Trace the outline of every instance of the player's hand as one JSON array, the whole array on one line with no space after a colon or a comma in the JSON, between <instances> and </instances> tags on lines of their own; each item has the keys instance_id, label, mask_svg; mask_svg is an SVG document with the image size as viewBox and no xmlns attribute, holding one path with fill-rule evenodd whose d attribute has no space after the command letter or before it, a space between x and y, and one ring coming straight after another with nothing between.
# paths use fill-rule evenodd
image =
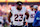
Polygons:
<instances>
[{"instance_id":1,"label":"player's hand","mask_svg":"<svg viewBox=\"0 0 40 27\"><path fill-rule=\"evenodd\" d=\"M27 25L27 22L24 24Z\"/></svg>"},{"instance_id":2,"label":"player's hand","mask_svg":"<svg viewBox=\"0 0 40 27\"><path fill-rule=\"evenodd\" d=\"M7 25L11 25L10 24L6 22Z\"/></svg>"},{"instance_id":3,"label":"player's hand","mask_svg":"<svg viewBox=\"0 0 40 27\"><path fill-rule=\"evenodd\" d=\"M10 25L9 23L8 25Z\"/></svg>"}]
</instances>

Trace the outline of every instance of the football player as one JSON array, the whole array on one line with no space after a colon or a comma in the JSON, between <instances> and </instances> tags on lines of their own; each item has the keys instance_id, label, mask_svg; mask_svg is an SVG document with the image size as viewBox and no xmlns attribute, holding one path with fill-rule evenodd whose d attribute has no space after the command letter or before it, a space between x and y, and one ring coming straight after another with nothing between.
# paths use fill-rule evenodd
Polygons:
<instances>
[{"instance_id":1,"label":"football player","mask_svg":"<svg viewBox=\"0 0 40 27\"><path fill-rule=\"evenodd\" d=\"M29 15L28 22L28 27L33 27L32 24L34 20L35 12L32 5L31 5L29 10L28 11Z\"/></svg>"},{"instance_id":2,"label":"football player","mask_svg":"<svg viewBox=\"0 0 40 27\"><path fill-rule=\"evenodd\" d=\"M23 3L19 1L20 2L15 3L18 4L16 6L12 6L11 9L10 13L9 14L8 21L12 23L12 26L10 27L22 27L23 25L24 20L23 22L24 18L25 15L27 20L29 16L29 15L25 7L22 7L22 5Z\"/></svg>"}]
</instances>

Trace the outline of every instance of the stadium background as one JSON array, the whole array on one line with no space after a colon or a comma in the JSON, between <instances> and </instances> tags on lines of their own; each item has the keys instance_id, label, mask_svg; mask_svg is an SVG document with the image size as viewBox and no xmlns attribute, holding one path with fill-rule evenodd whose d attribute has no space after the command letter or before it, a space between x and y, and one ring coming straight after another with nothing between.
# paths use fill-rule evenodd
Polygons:
<instances>
[{"instance_id":1,"label":"stadium background","mask_svg":"<svg viewBox=\"0 0 40 27\"><path fill-rule=\"evenodd\" d=\"M11 6L15 6L17 1L19 1L23 2L23 6L24 6L28 9L30 9L30 6L31 4L36 5L40 5L40 0L0 0L0 9L2 12L8 14L10 11ZM2 15L6 16L4 14ZM8 15L7 14L7 16L8 16Z\"/></svg>"},{"instance_id":2,"label":"stadium background","mask_svg":"<svg viewBox=\"0 0 40 27\"><path fill-rule=\"evenodd\" d=\"M15 6L17 1L19 1L23 2L23 6L24 6L28 9L30 9L30 5L33 4L34 5L38 5L39 7L40 3L40 0L0 0L0 10L2 13L3 18L4 17L8 17L8 14L10 11L11 6Z\"/></svg>"}]
</instances>

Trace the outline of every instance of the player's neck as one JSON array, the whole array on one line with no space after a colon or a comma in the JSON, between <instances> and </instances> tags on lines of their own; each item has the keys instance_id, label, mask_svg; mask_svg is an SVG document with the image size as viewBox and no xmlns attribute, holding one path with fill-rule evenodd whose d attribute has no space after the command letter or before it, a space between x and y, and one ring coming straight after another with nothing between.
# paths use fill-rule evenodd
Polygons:
<instances>
[{"instance_id":1,"label":"player's neck","mask_svg":"<svg viewBox=\"0 0 40 27\"><path fill-rule=\"evenodd\" d=\"M33 11L33 9L30 10Z\"/></svg>"},{"instance_id":2,"label":"player's neck","mask_svg":"<svg viewBox=\"0 0 40 27\"><path fill-rule=\"evenodd\" d=\"M21 8L19 9L18 7L17 10L21 11L23 9Z\"/></svg>"}]
</instances>

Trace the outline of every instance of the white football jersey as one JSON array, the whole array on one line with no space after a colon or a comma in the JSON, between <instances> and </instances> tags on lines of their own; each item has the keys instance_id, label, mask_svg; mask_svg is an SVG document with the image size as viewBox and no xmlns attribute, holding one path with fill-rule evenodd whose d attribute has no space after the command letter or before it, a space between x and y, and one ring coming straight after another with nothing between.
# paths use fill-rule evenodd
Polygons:
<instances>
[{"instance_id":1,"label":"white football jersey","mask_svg":"<svg viewBox=\"0 0 40 27\"><path fill-rule=\"evenodd\" d=\"M4 23L3 22L3 18L4 17L0 16L0 22Z\"/></svg>"},{"instance_id":2,"label":"white football jersey","mask_svg":"<svg viewBox=\"0 0 40 27\"><path fill-rule=\"evenodd\" d=\"M24 7L22 7L22 9L20 11L16 9L16 6L12 6L14 7L11 7L11 11L12 15L11 20L13 22L13 26L14 25L20 26L23 25L23 20L26 12L26 8Z\"/></svg>"},{"instance_id":3,"label":"white football jersey","mask_svg":"<svg viewBox=\"0 0 40 27\"><path fill-rule=\"evenodd\" d=\"M31 11L29 8L28 12L29 14L28 23L33 23L35 14L35 11Z\"/></svg>"}]
</instances>

